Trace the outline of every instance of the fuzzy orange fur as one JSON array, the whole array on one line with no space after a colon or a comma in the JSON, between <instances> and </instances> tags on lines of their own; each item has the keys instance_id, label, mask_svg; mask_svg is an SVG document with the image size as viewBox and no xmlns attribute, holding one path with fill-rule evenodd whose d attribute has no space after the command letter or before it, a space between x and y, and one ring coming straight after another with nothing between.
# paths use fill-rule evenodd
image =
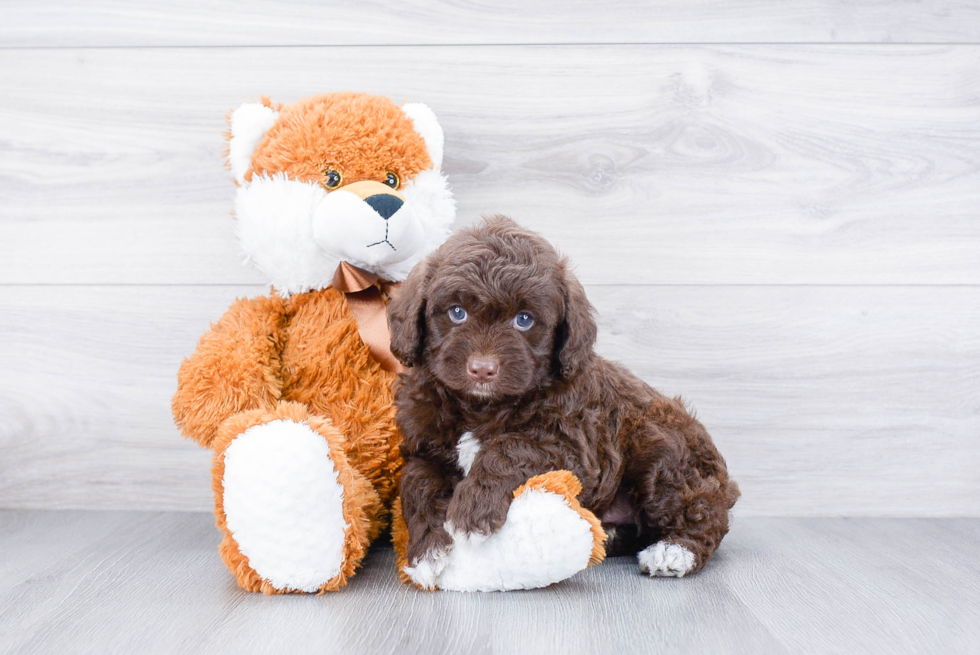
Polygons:
<instances>
[{"instance_id":1,"label":"fuzzy orange fur","mask_svg":"<svg viewBox=\"0 0 980 655\"><path fill-rule=\"evenodd\" d=\"M218 526L226 535L220 548L223 560L244 589L280 594L249 567L226 526L223 511L223 452L237 435L251 426L284 417L305 423L327 439L344 488L344 516L351 527L344 552L345 561L340 575L322 588L321 592L341 587L359 564L369 544L384 528L387 505L395 495L402 462L399 450L400 437L395 426L392 384L395 374L382 369L361 340L343 294L333 288L283 298L276 296L239 301L201 338L197 351L181 365L172 409L185 435L216 451L213 476Z\"/></svg>"},{"instance_id":2,"label":"fuzzy orange fur","mask_svg":"<svg viewBox=\"0 0 980 655\"><path fill-rule=\"evenodd\" d=\"M176 424L185 435L205 447L211 447L220 423L236 412L259 408L271 409L281 397L280 358L286 315L282 300L277 296L237 300L221 318L201 338L194 354L183 361L178 374L178 388L172 400L172 409Z\"/></svg>"},{"instance_id":3,"label":"fuzzy orange fur","mask_svg":"<svg viewBox=\"0 0 980 655\"><path fill-rule=\"evenodd\" d=\"M563 497L571 509L580 515L582 519L588 522L593 535L593 547L589 567L601 563L605 557L605 543L607 536L598 520L592 512L582 507L577 498L583 487L575 475L566 470L556 470L530 478L512 493L515 499L527 491L536 490L553 493ZM407 526L401 511L400 498L396 498L392 508L392 540L396 555L396 567L401 581L415 586L420 589L425 589L413 581L405 571L409 564L407 557L409 538Z\"/></svg>"},{"instance_id":4,"label":"fuzzy orange fur","mask_svg":"<svg viewBox=\"0 0 980 655\"><path fill-rule=\"evenodd\" d=\"M178 374L178 389L172 402L175 419L185 435L210 448L219 425L232 414L249 409L272 409L279 400L302 402L314 414L329 418L345 437L345 449L354 467L372 482L385 504L394 496L401 464L398 433L395 427L392 385L396 374L383 370L361 340L343 294L331 288L283 298L276 296L237 300L228 311L201 339L195 353L184 361Z\"/></svg>"},{"instance_id":5,"label":"fuzzy orange fur","mask_svg":"<svg viewBox=\"0 0 980 655\"><path fill-rule=\"evenodd\" d=\"M327 416L346 438L345 451L353 466L371 482L386 506L395 494L402 463L399 447L401 439L394 422L393 385L396 374L382 369L360 338L357 325L348 307L344 294L332 288L294 295L284 302L290 319L284 331L281 367L284 400L300 402L310 408L311 413Z\"/></svg>"},{"instance_id":6,"label":"fuzzy orange fur","mask_svg":"<svg viewBox=\"0 0 980 655\"><path fill-rule=\"evenodd\" d=\"M176 423L185 436L215 451L213 477L218 525L225 535L219 552L243 589L281 594L251 568L228 529L223 510L224 452L236 436L249 427L283 417L304 422L327 440L344 489L344 517L349 526L341 572L319 591L337 590L357 568L370 542L384 529L388 507L396 494L402 463L399 447L401 440L395 424L392 385L396 374L383 370L362 341L344 294L331 288L283 297L277 295L239 300L201 337L196 352L182 363L172 407ZM326 167L341 171L344 185L367 180L382 182L391 171L404 183L432 165L425 143L409 117L388 98L356 93L338 93L312 97L284 107L264 97L258 102L281 113L277 121L256 146L246 180L255 173L285 173L295 181L323 183Z\"/></svg>"},{"instance_id":7,"label":"fuzzy orange fur","mask_svg":"<svg viewBox=\"0 0 980 655\"><path fill-rule=\"evenodd\" d=\"M527 491L532 490L539 490L553 493L563 496L570 507L589 523L593 536L593 548L589 566L601 563L605 558L605 543L607 536L596 516L590 511L581 506L577 498L583 488L578 478L567 470L557 470L532 477L524 484L513 492L515 499Z\"/></svg>"},{"instance_id":8,"label":"fuzzy orange fur","mask_svg":"<svg viewBox=\"0 0 980 655\"><path fill-rule=\"evenodd\" d=\"M343 491L343 517L349 527L343 549L344 560L340 572L320 588L319 593L337 590L344 585L360 563L372 539L377 536L378 518L382 508L380 499L369 481L352 467L345 454L346 449L343 436L328 419L309 414L306 407L299 403L281 402L272 411L252 410L235 414L222 423L213 445L215 451L212 472L212 486L215 493L217 526L225 534L219 550L225 563L243 589L269 594L290 593L303 593L288 589L276 589L250 567L246 556L241 553L228 526L223 505L224 454L236 437L251 427L282 419L304 423L327 440Z\"/></svg>"},{"instance_id":9,"label":"fuzzy orange fur","mask_svg":"<svg viewBox=\"0 0 980 655\"><path fill-rule=\"evenodd\" d=\"M344 185L363 180L384 181L388 172L394 172L404 183L432 165L424 140L415 130L412 120L395 104L386 98L359 93L337 93L313 97L288 105L280 110L280 118L259 143L252 157L252 166L244 178L251 181L253 173L286 173L291 179L303 182L322 182L325 168L337 169L342 175ZM330 129L322 129L329 121Z\"/></svg>"},{"instance_id":10,"label":"fuzzy orange fur","mask_svg":"<svg viewBox=\"0 0 980 655\"><path fill-rule=\"evenodd\" d=\"M401 498L396 498L392 507L391 535L392 541L396 556L396 566L399 578L404 583L412 584L421 589L423 588L412 581L409 575L405 572L405 568L409 566L407 555L409 540L409 536L407 526L402 513L401 502Z\"/></svg>"}]
</instances>

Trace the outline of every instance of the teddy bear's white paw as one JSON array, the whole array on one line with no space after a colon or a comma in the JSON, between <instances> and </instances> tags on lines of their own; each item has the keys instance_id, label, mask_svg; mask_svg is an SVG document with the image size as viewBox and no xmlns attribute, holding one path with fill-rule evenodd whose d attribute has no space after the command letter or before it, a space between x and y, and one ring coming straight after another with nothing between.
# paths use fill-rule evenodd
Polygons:
<instances>
[{"instance_id":1,"label":"teddy bear's white paw","mask_svg":"<svg viewBox=\"0 0 980 655\"><path fill-rule=\"evenodd\" d=\"M435 583L440 589L458 591L495 591L538 588L563 580L586 568L592 556L594 538L590 524L559 494L530 488L512 502L504 525L499 532L484 538L469 537L455 542Z\"/></svg>"},{"instance_id":2,"label":"teddy bear's white paw","mask_svg":"<svg viewBox=\"0 0 980 655\"><path fill-rule=\"evenodd\" d=\"M277 420L254 426L237 436L224 453L223 504L229 530L253 569L276 588L315 592L340 572L347 526L343 514L343 490L325 438L305 424L287 420Z\"/></svg>"},{"instance_id":3,"label":"teddy bear's white paw","mask_svg":"<svg viewBox=\"0 0 980 655\"><path fill-rule=\"evenodd\" d=\"M639 562L640 571L654 577L682 577L694 568L696 556L683 546L660 541L638 553L637 557Z\"/></svg>"}]
</instances>

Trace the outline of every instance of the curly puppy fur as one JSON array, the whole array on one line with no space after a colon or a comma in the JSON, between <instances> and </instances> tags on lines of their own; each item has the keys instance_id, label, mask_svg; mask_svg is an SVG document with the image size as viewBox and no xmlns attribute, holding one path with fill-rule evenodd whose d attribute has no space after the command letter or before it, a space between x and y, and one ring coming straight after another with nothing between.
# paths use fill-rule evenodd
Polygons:
<instances>
[{"instance_id":1,"label":"curly puppy fur","mask_svg":"<svg viewBox=\"0 0 980 655\"><path fill-rule=\"evenodd\" d=\"M665 397L617 364L603 359L592 351L597 331L592 308L568 264L546 240L499 215L455 235L413 271L389 309L393 353L410 369L401 375L395 398L405 464L399 492L409 535L408 562L447 550L454 543L445 526L459 533L489 535L502 528L515 489L535 475L562 468L575 474L584 486L579 500L617 536L607 545L612 554L640 550L659 541L682 546L694 554L693 572L703 567L728 531L728 514L740 494L722 458L702 425L687 411L680 400ZM467 475L458 467L456 445L464 432L472 432L480 447Z\"/></svg>"}]
</instances>

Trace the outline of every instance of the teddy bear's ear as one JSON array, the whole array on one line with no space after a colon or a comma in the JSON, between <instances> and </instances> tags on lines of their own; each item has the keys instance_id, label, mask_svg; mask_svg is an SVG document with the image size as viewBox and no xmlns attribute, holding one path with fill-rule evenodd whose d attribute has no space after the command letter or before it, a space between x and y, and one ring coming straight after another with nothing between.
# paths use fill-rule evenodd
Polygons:
<instances>
[{"instance_id":1,"label":"teddy bear's ear","mask_svg":"<svg viewBox=\"0 0 980 655\"><path fill-rule=\"evenodd\" d=\"M441 168L443 160L444 136L442 128L432 110L422 103L405 103L400 109L412 120L416 131L424 140L434 168Z\"/></svg>"},{"instance_id":2,"label":"teddy bear's ear","mask_svg":"<svg viewBox=\"0 0 980 655\"><path fill-rule=\"evenodd\" d=\"M279 112L265 104L253 103L245 103L232 112L230 119L230 132L228 158L234 177L239 184L244 183L246 174L251 164L251 158L254 151L259 142L265 134L274 124L279 116Z\"/></svg>"}]
</instances>

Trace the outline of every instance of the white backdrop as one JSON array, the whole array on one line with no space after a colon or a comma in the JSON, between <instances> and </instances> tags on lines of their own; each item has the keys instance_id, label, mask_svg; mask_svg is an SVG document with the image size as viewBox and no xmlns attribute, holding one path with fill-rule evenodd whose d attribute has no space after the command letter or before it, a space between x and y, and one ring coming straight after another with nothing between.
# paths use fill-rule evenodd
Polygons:
<instances>
[{"instance_id":1,"label":"white backdrop","mask_svg":"<svg viewBox=\"0 0 980 655\"><path fill-rule=\"evenodd\" d=\"M234 188L221 160L224 112L261 94L286 103L313 93L356 89L430 104L446 130L446 168L459 204L458 226L500 211L545 234L571 256L601 317L600 352L624 362L665 393L682 395L695 406L743 488L740 515L979 515L980 502L980 6L972 2L831 1L622 3L599 10L593 2L499 2L473 3L228 4L16 1L0 11L0 507L211 509L209 455L177 435L168 410L178 364L235 297L266 293L264 277L240 266L230 213Z\"/></svg>"}]
</instances>

